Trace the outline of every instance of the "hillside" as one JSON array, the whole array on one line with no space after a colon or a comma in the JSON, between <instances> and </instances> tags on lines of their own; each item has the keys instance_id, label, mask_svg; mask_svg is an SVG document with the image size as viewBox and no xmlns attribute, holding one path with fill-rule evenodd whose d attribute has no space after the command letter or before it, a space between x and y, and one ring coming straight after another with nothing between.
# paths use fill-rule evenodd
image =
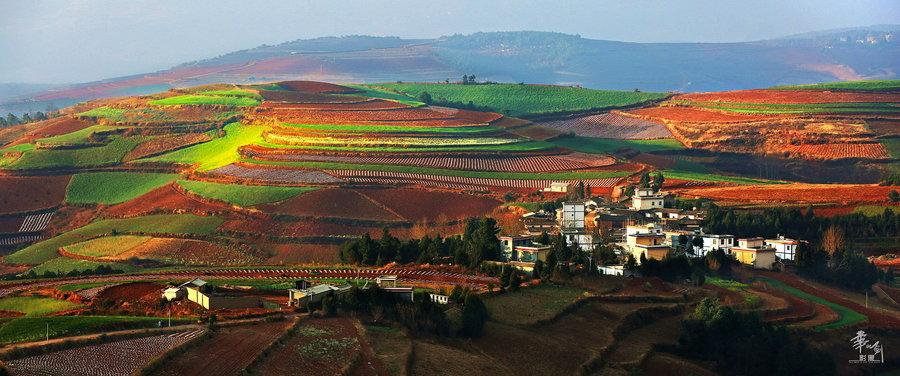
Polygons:
<instances>
[{"instance_id":1,"label":"hillside","mask_svg":"<svg viewBox=\"0 0 900 376\"><path fill-rule=\"evenodd\" d=\"M184 87L217 82L247 83L302 79L335 82L443 81L447 79L455 80L463 74L474 74L481 79L505 82L542 82L610 89L656 91L714 91L865 78L893 78L900 69L900 48L891 33L896 27L880 26L809 34L773 40L741 43L632 43L588 39L566 34L538 32L501 32L460 35L424 40L409 40L392 37L349 36L298 40L240 51L205 60L187 63L164 71L110 79L28 94L0 104L0 112L12 111L43 110L51 103L61 107L90 99L151 93L174 87Z\"/></svg>"}]
</instances>

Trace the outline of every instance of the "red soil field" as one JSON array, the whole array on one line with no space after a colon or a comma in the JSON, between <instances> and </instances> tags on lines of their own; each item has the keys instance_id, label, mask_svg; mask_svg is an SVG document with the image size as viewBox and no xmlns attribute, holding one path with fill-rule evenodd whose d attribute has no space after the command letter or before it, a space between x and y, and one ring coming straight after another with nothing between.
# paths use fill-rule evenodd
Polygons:
<instances>
[{"instance_id":1,"label":"red soil field","mask_svg":"<svg viewBox=\"0 0 900 376\"><path fill-rule=\"evenodd\" d=\"M330 94L350 94L359 92L360 90L330 83L314 81L286 81L278 83L278 85L286 89L294 91L313 93Z\"/></svg>"},{"instance_id":2,"label":"red soil field","mask_svg":"<svg viewBox=\"0 0 900 376\"><path fill-rule=\"evenodd\" d=\"M664 121L689 122L745 122L771 120L777 118L776 116L742 114L738 113L701 109L693 107L673 106L662 106L632 110L624 113L636 115L645 119Z\"/></svg>"},{"instance_id":3,"label":"red soil field","mask_svg":"<svg viewBox=\"0 0 900 376\"><path fill-rule=\"evenodd\" d=\"M900 102L900 96L893 93L834 92L828 91L801 90L742 90L738 91L698 93L682 94L674 97L673 100L707 101L716 102L761 103L820 103L843 102Z\"/></svg>"},{"instance_id":4,"label":"red soil field","mask_svg":"<svg viewBox=\"0 0 900 376\"><path fill-rule=\"evenodd\" d=\"M859 158L872 159L889 159L891 157L881 143L831 143L829 144L814 144L792 145L784 145L783 151L793 154L797 154L807 158L831 160L829 159Z\"/></svg>"},{"instance_id":5,"label":"red soil field","mask_svg":"<svg viewBox=\"0 0 900 376\"><path fill-rule=\"evenodd\" d=\"M317 319L305 321L300 325L309 329L296 334L290 337L285 346L276 350L258 367L257 371L263 375L295 375L304 373L322 375L336 375L341 374L358 375L367 375L372 374L385 375L389 374L376 359L356 361L357 368L366 368L357 370L350 368L350 372L345 371L353 361L354 357L365 356L359 352L366 341L360 337L356 328L348 318L335 318L333 319ZM346 344L327 353L305 350L322 347L314 345L323 341ZM378 367L381 372L376 372L374 367ZM305 369L309 372L299 372Z\"/></svg>"},{"instance_id":6,"label":"red soil field","mask_svg":"<svg viewBox=\"0 0 900 376\"><path fill-rule=\"evenodd\" d=\"M276 244L266 245L265 248L274 252L274 256L267 259L266 263L281 265L284 264L332 264L339 263L338 254L341 246L334 244L315 244L290 243L286 244Z\"/></svg>"},{"instance_id":7,"label":"red soil field","mask_svg":"<svg viewBox=\"0 0 900 376\"><path fill-rule=\"evenodd\" d=\"M465 187L477 186L486 187L519 188L544 188L557 181L567 181L571 183L583 182L584 184L596 187L610 187L615 185L624 178L572 179L552 180L479 178L413 173L378 171L352 170L323 170L329 174L340 177L348 181L364 183L393 184L426 184L432 186L460 189L470 189Z\"/></svg>"},{"instance_id":8,"label":"red soil field","mask_svg":"<svg viewBox=\"0 0 900 376\"><path fill-rule=\"evenodd\" d=\"M319 220L305 220L293 222L255 219L251 220L228 220L218 229L226 233L230 232L250 237L271 236L293 238L343 236L360 236L367 233L375 235L381 232L382 226L367 226L336 223Z\"/></svg>"},{"instance_id":9,"label":"red soil field","mask_svg":"<svg viewBox=\"0 0 900 376\"><path fill-rule=\"evenodd\" d=\"M413 221L446 222L446 220L459 219L475 216L481 216L489 213L500 204L498 200L488 197L448 192L402 189L361 189L357 191L401 215L408 220Z\"/></svg>"},{"instance_id":10,"label":"red soil field","mask_svg":"<svg viewBox=\"0 0 900 376\"><path fill-rule=\"evenodd\" d=\"M228 165L209 171L209 175L226 178L234 181L241 182L271 184L295 184L299 183L314 184L337 183L343 182L343 180L317 170L297 169L288 168L280 166L263 166L240 163L236 163Z\"/></svg>"},{"instance_id":11,"label":"red soil field","mask_svg":"<svg viewBox=\"0 0 900 376\"><path fill-rule=\"evenodd\" d=\"M265 110L271 109L286 110L307 110L330 111L363 111L378 110L407 108L409 106L396 102L377 99L350 103L295 103L273 102L263 102L258 108Z\"/></svg>"},{"instance_id":12,"label":"red soil field","mask_svg":"<svg viewBox=\"0 0 900 376\"><path fill-rule=\"evenodd\" d=\"M39 127L34 130L27 132L26 136L37 138L41 138L55 136L74 132L94 124L92 122L68 116L62 116L44 121L34 124Z\"/></svg>"},{"instance_id":13,"label":"red soil field","mask_svg":"<svg viewBox=\"0 0 900 376\"><path fill-rule=\"evenodd\" d=\"M313 191L295 197L278 204L263 205L259 207L263 211L302 216L350 218L355 219L382 221L399 221L403 219L380 204L355 191L339 188L328 188Z\"/></svg>"},{"instance_id":14,"label":"red soil field","mask_svg":"<svg viewBox=\"0 0 900 376\"><path fill-rule=\"evenodd\" d=\"M154 294L161 294L163 286L155 283L143 282L135 282L133 283L127 283L109 287L100 292L95 299L109 301L136 302L149 295Z\"/></svg>"},{"instance_id":15,"label":"red soil field","mask_svg":"<svg viewBox=\"0 0 900 376\"><path fill-rule=\"evenodd\" d=\"M0 176L0 214L5 214L28 211L32 211L54 207L60 204L65 197L66 189L71 177L67 175L49 176L24 177L12 176Z\"/></svg>"},{"instance_id":16,"label":"red soil field","mask_svg":"<svg viewBox=\"0 0 900 376\"><path fill-rule=\"evenodd\" d=\"M284 321L222 328L216 335L195 347L191 348L163 365L155 374L160 375L241 375L243 370L257 357L259 353L280 336L291 324L290 320Z\"/></svg>"},{"instance_id":17,"label":"red soil field","mask_svg":"<svg viewBox=\"0 0 900 376\"><path fill-rule=\"evenodd\" d=\"M26 216L17 216L13 217L0 217L0 233L14 233L18 232L22 225L25 220Z\"/></svg>"},{"instance_id":18,"label":"red soil field","mask_svg":"<svg viewBox=\"0 0 900 376\"><path fill-rule=\"evenodd\" d=\"M858 203L880 203L888 201L888 193L897 187L872 185L830 184L814 184L792 183L790 184L778 184L762 186L747 186L695 189L689 189L679 192L684 196L696 198L708 198L721 201L734 202L784 203L839 203L843 204Z\"/></svg>"},{"instance_id":19,"label":"red soil field","mask_svg":"<svg viewBox=\"0 0 900 376\"><path fill-rule=\"evenodd\" d=\"M428 109L439 112L455 117L469 120L480 123L490 123L501 119L503 116L497 113L489 112L483 112L452 108L446 107L432 106Z\"/></svg>"},{"instance_id":20,"label":"red soil field","mask_svg":"<svg viewBox=\"0 0 900 376\"><path fill-rule=\"evenodd\" d=\"M856 205L848 205L844 206L821 206L813 207L813 212L815 216L825 217L829 217L852 214L856 210Z\"/></svg>"},{"instance_id":21,"label":"red soil field","mask_svg":"<svg viewBox=\"0 0 900 376\"><path fill-rule=\"evenodd\" d=\"M110 207L103 212L104 216L111 217L131 217L138 216L149 213L181 213L185 212L197 214L210 214L230 211L230 206L222 203L204 202L185 195L177 191L171 183L150 192L133 200Z\"/></svg>"},{"instance_id":22,"label":"red soil field","mask_svg":"<svg viewBox=\"0 0 900 376\"><path fill-rule=\"evenodd\" d=\"M527 126L514 128L505 129L510 133L519 136L543 141L560 135L559 131L554 129L537 125L531 125Z\"/></svg>"},{"instance_id":23,"label":"red soil field","mask_svg":"<svg viewBox=\"0 0 900 376\"><path fill-rule=\"evenodd\" d=\"M346 95L341 95L321 94L301 92L275 90L271 91L267 90L259 90L259 93L265 101L270 102L313 103L357 103L366 101L371 99L365 97Z\"/></svg>"}]
</instances>

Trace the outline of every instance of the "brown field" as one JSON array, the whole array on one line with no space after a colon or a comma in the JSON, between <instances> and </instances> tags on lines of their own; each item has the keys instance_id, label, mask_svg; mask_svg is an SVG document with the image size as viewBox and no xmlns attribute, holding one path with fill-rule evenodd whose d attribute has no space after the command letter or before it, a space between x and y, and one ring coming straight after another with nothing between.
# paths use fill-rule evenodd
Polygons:
<instances>
[{"instance_id":1,"label":"brown field","mask_svg":"<svg viewBox=\"0 0 900 376\"><path fill-rule=\"evenodd\" d=\"M560 132L558 130L536 124L522 127L512 128L505 129L507 132L521 137L525 137L537 140L547 140L551 138L559 136Z\"/></svg>"},{"instance_id":2,"label":"brown field","mask_svg":"<svg viewBox=\"0 0 900 376\"><path fill-rule=\"evenodd\" d=\"M866 123L870 130L879 136L896 137L900 137L900 121L896 120L877 120L875 121L867 121Z\"/></svg>"},{"instance_id":3,"label":"brown field","mask_svg":"<svg viewBox=\"0 0 900 376\"><path fill-rule=\"evenodd\" d=\"M609 157L577 153L555 156L550 155L546 156L470 157L441 157L437 156L409 157L348 156L342 155L288 154L261 154L253 153L253 157L257 159L283 161L317 161L350 163L419 166L472 171L529 172L541 172L564 171L606 166L614 164L616 159Z\"/></svg>"},{"instance_id":4,"label":"brown field","mask_svg":"<svg viewBox=\"0 0 900 376\"><path fill-rule=\"evenodd\" d=\"M265 101L272 102L307 103L357 103L366 101L371 99L365 97L354 96L348 95L337 95L310 93L304 92L275 90L259 90L259 93Z\"/></svg>"},{"instance_id":5,"label":"brown field","mask_svg":"<svg viewBox=\"0 0 900 376\"><path fill-rule=\"evenodd\" d=\"M151 213L181 213L186 212L198 214L209 214L230 211L231 207L223 203L203 202L185 195L176 190L172 184L168 184L135 199L110 207L103 212L104 215L110 217L131 217Z\"/></svg>"},{"instance_id":6,"label":"brown field","mask_svg":"<svg viewBox=\"0 0 900 376\"><path fill-rule=\"evenodd\" d=\"M271 236L292 238L342 236L342 235L359 236L368 233L375 235L381 232L381 226L365 226L328 222L320 220L304 220L292 222L258 219L250 220L227 220L219 229L220 231L237 233L249 236Z\"/></svg>"},{"instance_id":7,"label":"brown field","mask_svg":"<svg viewBox=\"0 0 900 376\"><path fill-rule=\"evenodd\" d=\"M334 264L339 263L338 254L340 246L335 244L315 244L293 243L285 244L269 244L261 246L275 254L264 261L268 264L275 264L279 265L286 264Z\"/></svg>"},{"instance_id":8,"label":"brown field","mask_svg":"<svg viewBox=\"0 0 900 376\"><path fill-rule=\"evenodd\" d=\"M540 126L551 128L563 133L573 133L579 136L618 139L648 139L673 138L671 133L662 123L623 115L619 111L601 114L546 122L539 123Z\"/></svg>"},{"instance_id":9,"label":"brown field","mask_svg":"<svg viewBox=\"0 0 900 376\"><path fill-rule=\"evenodd\" d=\"M398 189L359 189L358 192L398 214L410 221L444 222L451 219L460 219L475 216L480 216L488 214L501 203L497 200L487 197L456 193L420 190ZM441 210L434 210L434 205L439 205Z\"/></svg>"},{"instance_id":10,"label":"brown field","mask_svg":"<svg viewBox=\"0 0 900 376\"><path fill-rule=\"evenodd\" d=\"M41 138L61 135L77 131L92 125L95 123L89 121L67 116L59 117L36 123L35 122L36 129L33 130L26 133L26 136L33 138Z\"/></svg>"},{"instance_id":11,"label":"brown field","mask_svg":"<svg viewBox=\"0 0 900 376\"><path fill-rule=\"evenodd\" d=\"M278 85L288 90L311 93L330 94L350 94L359 92L359 90L352 88L330 83L314 81L287 81L283 82L279 82Z\"/></svg>"},{"instance_id":12,"label":"brown field","mask_svg":"<svg viewBox=\"0 0 900 376\"><path fill-rule=\"evenodd\" d=\"M679 193L687 197L698 198L707 198L719 201L730 202L776 203L838 203L846 205L852 203L882 203L888 201L888 193L897 188L888 186L840 184L814 184L792 183L790 184L777 184L762 186L750 186L692 189L681 190Z\"/></svg>"},{"instance_id":13,"label":"brown field","mask_svg":"<svg viewBox=\"0 0 900 376\"><path fill-rule=\"evenodd\" d=\"M403 219L381 204L356 191L339 188L328 188L317 190L300 195L277 204L263 205L259 207L263 211L302 216L348 218L381 221L399 221Z\"/></svg>"},{"instance_id":14,"label":"brown field","mask_svg":"<svg viewBox=\"0 0 900 376\"><path fill-rule=\"evenodd\" d=\"M212 138L208 134L200 133L190 133L186 134L172 135L163 136L151 139L140 144L123 158L124 161L128 161L157 155L162 153L196 144L202 142L208 141Z\"/></svg>"},{"instance_id":15,"label":"brown field","mask_svg":"<svg viewBox=\"0 0 900 376\"><path fill-rule=\"evenodd\" d=\"M291 111L295 110L299 111L306 110L329 111L360 111L383 110L407 108L409 106L396 102L378 99L367 100L367 101L344 103L296 103L274 102L263 102L258 108L265 110L270 110Z\"/></svg>"},{"instance_id":16,"label":"brown field","mask_svg":"<svg viewBox=\"0 0 900 376\"><path fill-rule=\"evenodd\" d=\"M120 261L132 258L159 260L168 263L183 265L246 265L259 260L232 247L224 247L207 241L175 238L153 238L133 248L110 259L110 261Z\"/></svg>"},{"instance_id":17,"label":"brown field","mask_svg":"<svg viewBox=\"0 0 900 376\"><path fill-rule=\"evenodd\" d=\"M790 145L785 145L783 149L785 153L796 154L802 158L815 159L823 159L827 160L834 159L854 158L873 159L890 159L891 157L881 143L874 143L838 143L816 144Z\"/></svg>"},{"instance_id":18,"label":"brown field","mask_svg":"<svg viewBox=\"0 0 900 376\"><path fill-rule=\"evenodd\" d=\"M241 375L243 370L257 357L259 353L282 334L292 322L284 321L242 326L221 328L213 337L177 356L162 366L154 375Z\"/></svg>"},{"instance_id":19,"label":"brown field","mask_svg":"<svg viewBox=\"0 0 900 376\"><path fill-rule=\"evenodd\" d=\"M59 205L65 197L66 189L71 177L67 175L55 175L53 176L19 177L15 176L0 176L0 197L0 214L5 214L46 209Z\"/></svg>"},{"instance_id":20,"label":"brown field","mask_svg":"<svg viewBox=\"0 0 900 376\"><path fill-rule=\"evenodd\" d=\"M386 373L364 372L363 368L371 364L372 358L368 363L363 361L353 362L357 358L366 356L362 352L365 341L359 334L352 321L346 318L335 318L331 319L317 319L304 322L296 334L292 335L282 348L277 349L258 366L255 370L263 375L288 375L307 374L328 375L351 374L384 374ZM353 363L357 363L357 367L352 367Z\"/></svg>"},{"instance_id":21,"label":"brown field","mask_svg":"<svg viewBox=\"0 0 900 376\"><path fill-rule=\"evenodd\" d=\"M900 102L900 96L893 93L878 93L802 90L766 90L748 90L683 94L675 96L673 100L682 100L718 102L761 103L824 103L847 102Z\"/></svg>"},{"instance_id":22,"label":"brown field","mask_svg":"<svg viewBox=\"0 0 900 376\"><path fill-rule=\"evenodd\" d=\"M661 106L632 110L624 113L638 116L638 117L654 121L693 122L701 122L722 123L741 122L764 121L776 118L775 116L763 115L753 115L730 112L701 109L692 107L676 106Z\"/></svg>"}]
</instances>

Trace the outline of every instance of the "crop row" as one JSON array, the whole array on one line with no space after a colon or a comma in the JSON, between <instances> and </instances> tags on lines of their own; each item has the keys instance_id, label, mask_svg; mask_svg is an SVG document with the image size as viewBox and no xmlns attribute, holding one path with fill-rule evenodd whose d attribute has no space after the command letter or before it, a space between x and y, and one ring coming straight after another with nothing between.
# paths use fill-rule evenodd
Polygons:
<instances>
[{"instance_id":1,"label":"crop row","mask_svg":"<svg viewBox=\"0 0 900 376\"><path fill-rule=\"evenodd\" d=\"M300 111L305 110L328 111L360 111L389 110L406 108L410 107L397 102L377 99L373 99L359 102L341 103L300 103L278 102L265 102L257 108L264 110L284 110L291 111L296 110Z\"/></svg>"},{"instance_id":2,"label":"crop row","mask_svg":"<svg viewBox=\"0 0 900 376\"><path fill-rule=\"evenodd\" d=\"M488 178L456 176L433 175L429 174L382 171L353 170L326 170L327 173L353 181L358 178L367 178L398 179L402 181L430 181L454 184L517 188L547 188L551 183L560 181L573 183L582 182L593 187L612 187L624 178L620 177L577 179L546 180L540 179L510 179Z\"/></svg>"},{"instance_id":3,"label":"crop row","mask_svg":"<svg viewBox=\"0 0 900 376\"><path fill-rule=\"evenodd\" d=\"M860 158L873 159L886 159L890 157L882 144L878 143L833 143L829 144L818 144L784 145L784 152L795 153L807 158L826 159Z\"/></svg>"},{"instance_id":4,"label":"crop row","mask_svg":"<svg viewBox=\"0 0 900 376\"><path fill-rule=\"evenodd\" d=\"M297 135L290 135L275 133L265 133L263 136L266 141L275 144L279 144L303 146L335 146L358 147L423 147L496 145L512 144L521 141L517 139L507 138L477 137L470 138L462 137L394 137L372 138L359 137L349 138L325 137L316 137Z\"/></svg>"},{"instance_id":5,"label":"crop row","mask_svg":"<svg viewBox=\"0 0 900 376\"><path fill-rule=\"evenodd\" d=\"M43 213L30 215L26 217L19 230L20 233L29 232L34 232L43 231L48 226L51 219L54 213L53 211Z\"/></svg>"},{"instance_id":6,"label":"crop row","mask_svg":"<svg viewBox=\"0 0 900 376\"><path fill-rule=\"evenodd\" d=\"M342 180L322 172L313 170L290 169L259 167L249 167L235 164L231 164L209 171L209 174L230 177L240 179L276 183L308 183L312 184L335 183L343 182Z\"/></svg>"},{"instance_id":7,"label":"crop row","mask_svg":"<svg viewBox=\"0 0 900 376\"><path fill-rule=\"evenodd\" d=\"M648 139L673 138L671 133L662 123L622 115L614 113L603 114L539 123L540 126L554 129L563 133L573 133L579 136L618 139Z\"/></svg>"},{"instance_id":8,"label":"crop row","mask_svg":"<svg viewBox=\"0 0 900 376\"><path fill-rule=\"evenodd\" d=\"M563 171L581 169L589 167L586 163L556 156L534 156L495 158L479 157L382 157L346 156L310 155L298 154L271 154L255 156L262 159L281 161L302 161L394 165L416 166L476 171L529 172Z\"/></svg>"},{"instance_id":9,"label":"crop row","mask_svg":"<svg viewBox=\"0 0 900 376\"><path fill-rule=\"evenodd\" d=\"M149 361L201 334L204 330L195 330L188 332L155 336L118 341L82 347L14 360L7 363L13 374L60 375L126 375L135 373L148 364Z\"/></svg>"}]
</instances>

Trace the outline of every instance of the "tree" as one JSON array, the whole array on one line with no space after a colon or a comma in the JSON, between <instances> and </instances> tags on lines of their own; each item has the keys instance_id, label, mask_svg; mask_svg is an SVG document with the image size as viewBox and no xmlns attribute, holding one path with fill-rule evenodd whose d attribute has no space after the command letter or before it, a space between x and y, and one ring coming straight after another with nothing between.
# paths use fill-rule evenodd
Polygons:
<instances>
[{"instance_id":1,"label":"tree","mask_svg":"<svg viewBox=\"0 0 900 376\"><path fill-rule=\"evenodd\" d=\"M15 115L11 113L8 113L6 117L6 121L8 125L16 125L21 123L20 119Z\"/></svg>"},{"instance_id":2,"label":"tree","mask_svg":"<svg viewBox=\"0 0 900 376\"><path fill-rule=\"evenodd\" d=\"M432 96L427 91L423 91L418 97L419 101L429 105L432 104L433 100Z\"/></svg>"},{"instance_id":3,"label":"tree","mask_svg":"<svg viewBox=\"0 0 900 376\"><path fill-rule=\"evenodd\" d=\"M653 180L652 187L655 192L658 192L662 187L664 183L665 179L662 173L660 172L656 172L656 173Z\"/></svg>"},{"instance_id":4,"label":"tree","mask_svg":"<svg viewBox=\"0 0 900 376\"><path fill-rule=\"evenodd\" d=\"M892 203L893 202L900 202L900 192L897 191L897 190L893 190L889 192L888 196Z\"/></svg>"},{"instance_id":5,"label":"tree","mask_svg":"<svg viewBox=\"0 0 900 376\"><path fill-rule=\"evenodd\" d=\"M636 262L633 256L634 255L628 254L626 262L624 266L625 269L631 271L635 270L637 267Z\"/></svg>"},{"instance_id":6,"label":"tree","mask_svg":"<svg viewBox=\"0 0 900 376\"><path fill-rule=\"evenodd\" d=\"M650 176L648 172L643 172L640 178L639 185L640 188L646 188L650 187Z\"/></svg>"},{"instance_id":7,"label":"tree","mask_svg":"<svg viewBox=\"0 0 900 376\"><path fill-rule=\"evenodd\" d=\"M700 268L695 268L694 271L691 276L691 280L695 287L696 286L702 286L705 282L705 272Z\"/></svg>"},{"instance_id":8,"label":"tree","mask_svg":"<svg viewBox=\"0 0 900 376\"><path fill-rule=\"evenodd\" d=\"M462 78L462 84L469 84L469 79L468 75L463 75Z\"/></svg>"},{"instance_id":9,"label":"tree","mask_svg":"<svg viewBox=\"0 0 900 376\"><path fill-rule=\"evenodd\" d=\"M475 338L480 337L483 333L484 324L488 317L487 309L476 293L468 293L465 298L463 308L461 314L462 327L460 329L460 335L471 338Z\"/></svg>"},{"instance_id":10,"label":"tree","mask_svg":"<svg viewBox=\"0 0 900 376\"><path fill-rule=\"evenodd\" d=\"M832 224L825 232L822 236L821 245L822 243L822 248L829 256L833 256L837 251L845 249L846 243L843 230Z\"/></svg>"}]
</instances>

